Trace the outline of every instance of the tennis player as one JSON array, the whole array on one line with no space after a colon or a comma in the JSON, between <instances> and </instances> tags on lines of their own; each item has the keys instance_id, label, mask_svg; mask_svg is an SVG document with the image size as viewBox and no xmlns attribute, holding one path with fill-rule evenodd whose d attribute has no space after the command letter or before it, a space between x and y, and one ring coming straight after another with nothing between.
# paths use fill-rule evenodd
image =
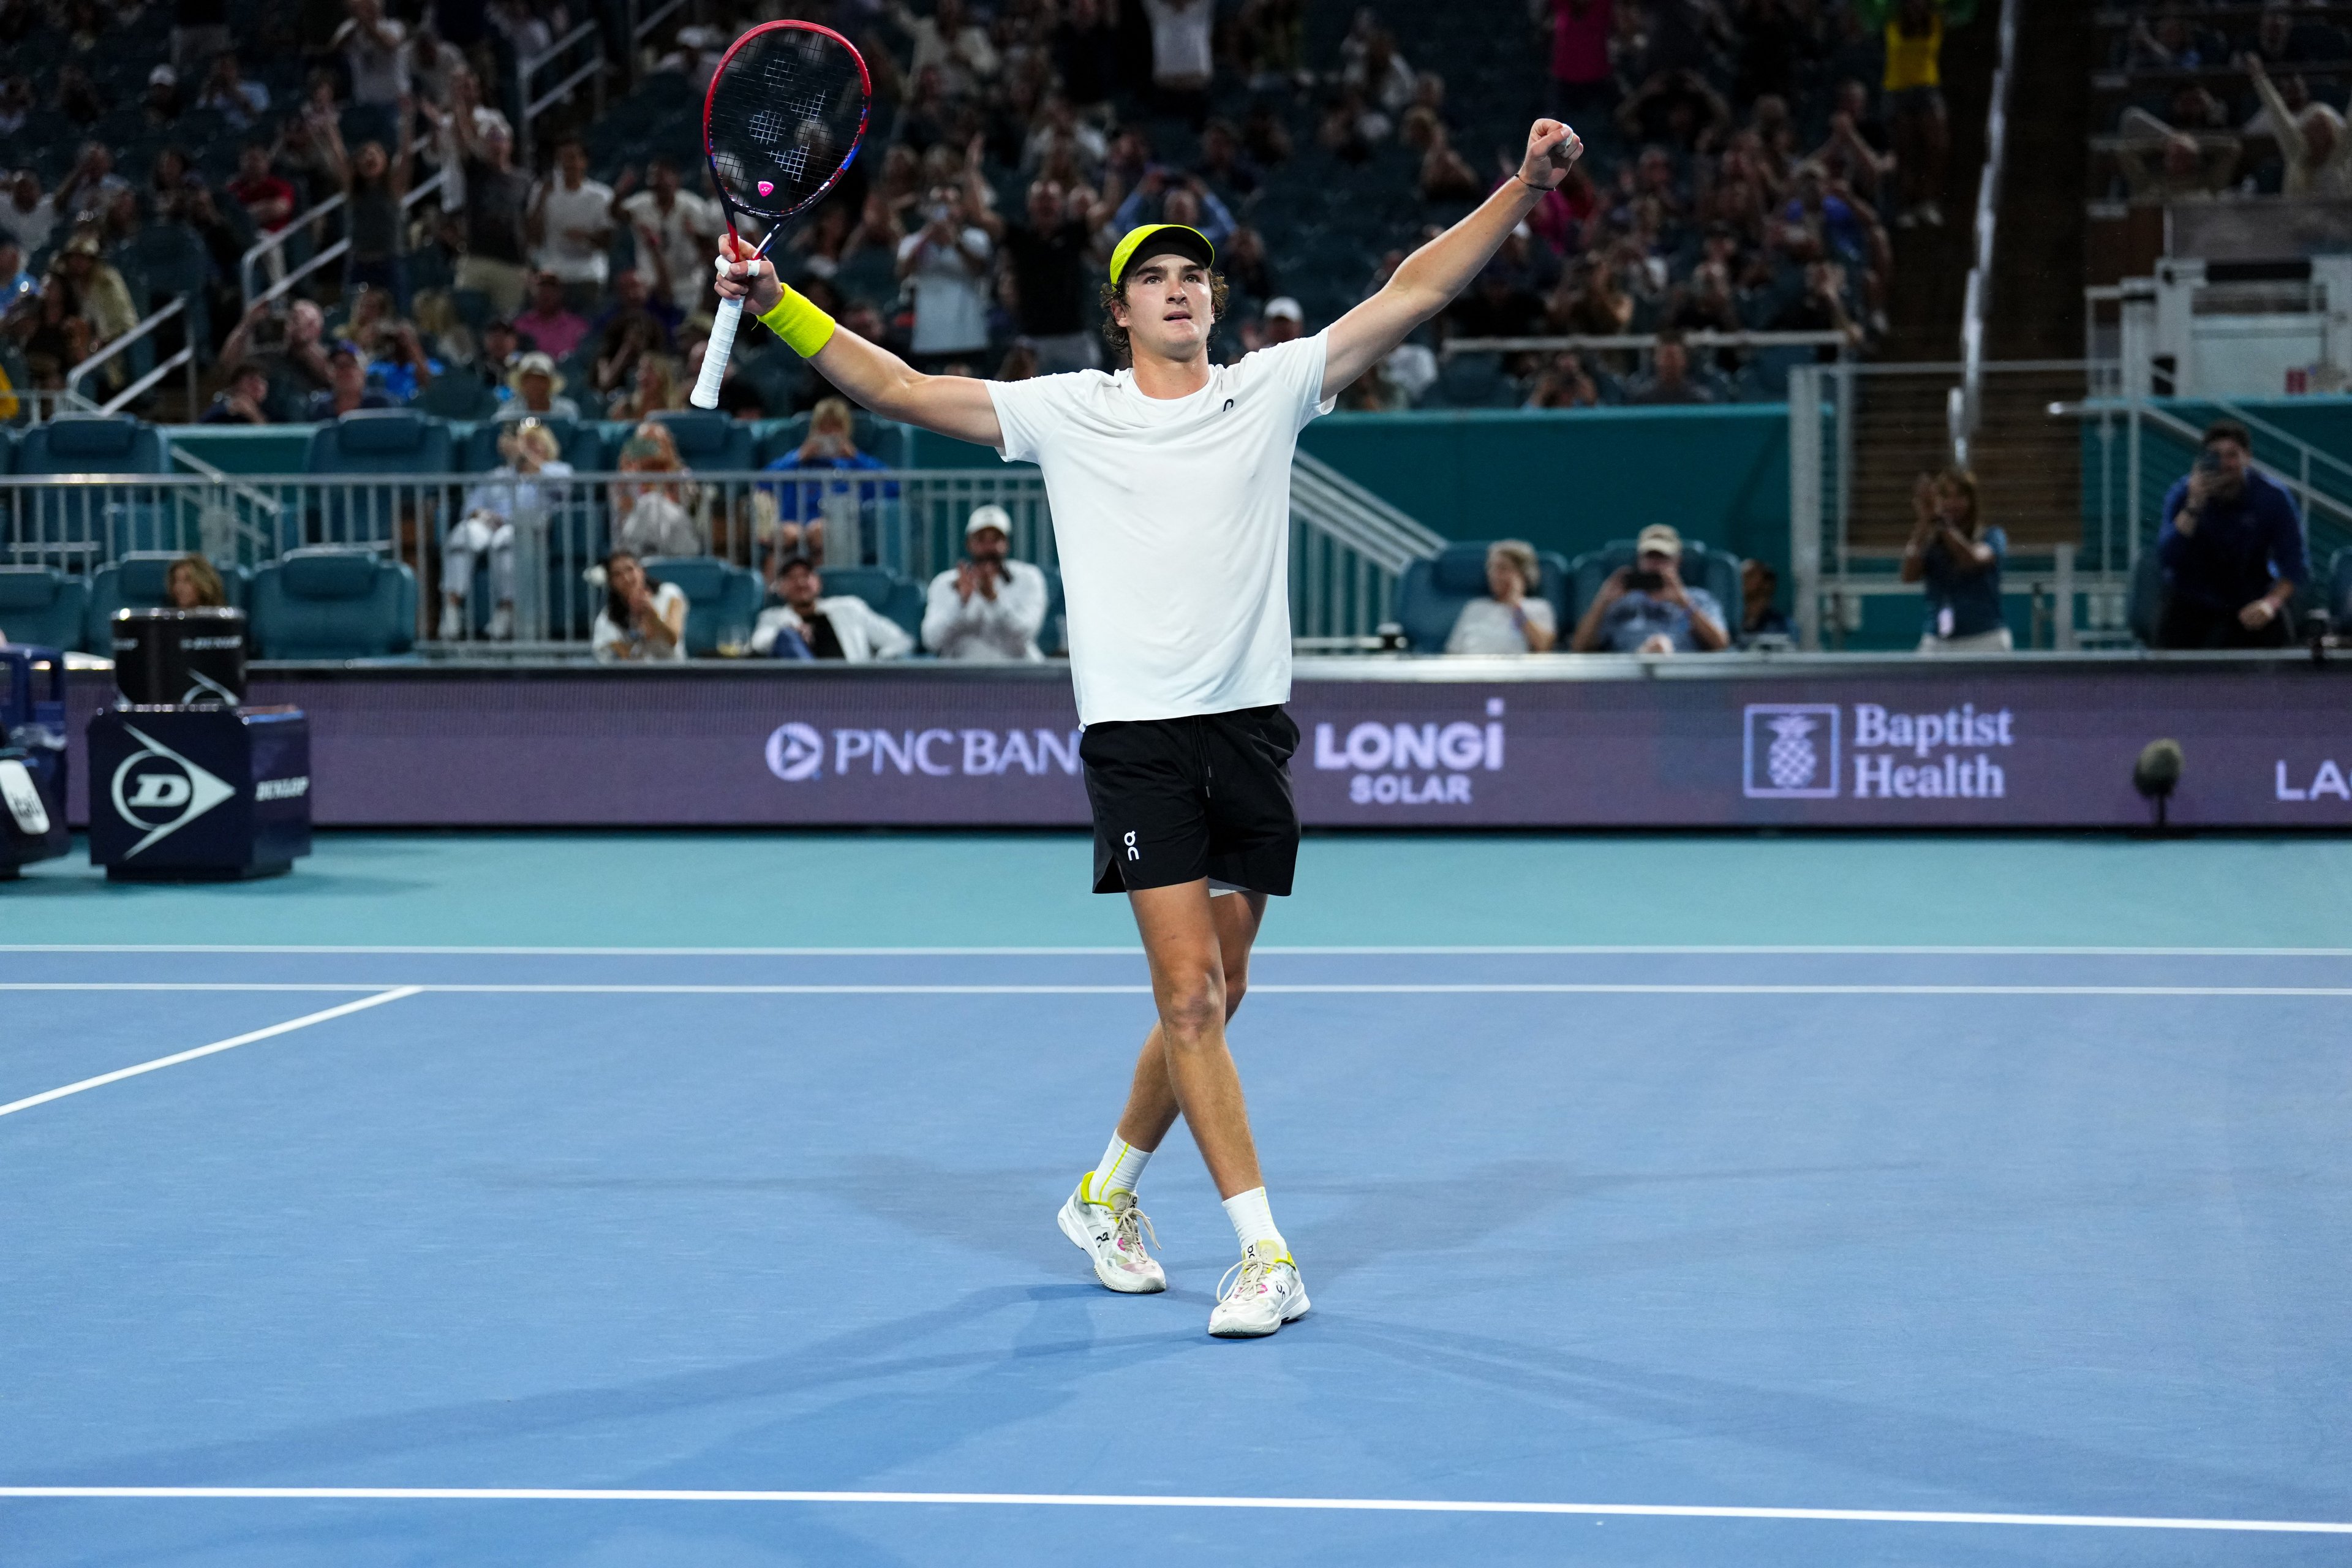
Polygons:
<instances>
[{"instance_id":1,"label":"tennis player","mask_svg":"<svg viewBox=\"0 0 2352 1568\"><path fill-rule=\"evenodd\" d=\"M1167 1289L1133 1194L1149 1159L1181 1113L1222 1196L1243 1251L1210 1317L1210 1333L1238 1338L1269 1335L1309 1310L1298 1268L1273 1217L1224 1026L1240 1002L1267 896L1289 894L1300 834L1286 769L1299 733L1284 710L1292 676L1287 560L1290 471L1297 434L1349 384L1454 300L1582 152L1567 125L1546 118L1532 125L1522 166L1473 213L1412 254L1383 288L1319 334L1267 347L1226 366L1212 362L1208 343L1226 291L1206 237L1185 226L1155 224L1129 232L1111 253L1105 332L1132 363L1114 375L1090 370L1009 384L919 374L890 353L839 327L731 236L722 238L717 282L852 399L877 414L1041 465L1059 548L1087 786L1095 821L1095 891L1128 894L1147 955L1160 1019L1142 1047L1125 1109L1100 1164L1083 1177L1058 1216L1062 1230L1089 1256L1099 1282L1124 1294Z\"/></svg>"}]
</instances>

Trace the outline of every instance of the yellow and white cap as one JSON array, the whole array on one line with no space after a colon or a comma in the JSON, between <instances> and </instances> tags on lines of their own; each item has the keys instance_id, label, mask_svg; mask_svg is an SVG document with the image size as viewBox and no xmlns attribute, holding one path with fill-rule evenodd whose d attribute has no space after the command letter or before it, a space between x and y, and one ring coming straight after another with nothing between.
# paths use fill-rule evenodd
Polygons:
<instances>
[{"instance_id":1,"label":"yellow and white cap","mask_svg":"<svg viewBox=\"0 0 2352 1568\"><path fill-rule=\"evenodd\" d=\"M1214 266L1215 254L1212 244L1202 231L1184 225L1154 224L1139 226L1129 232L1115 247L1109 265L1109 279L1115 288L1121 282L1126 268L1139 256L1148 257L1171 252L1187 257L1206 266Z\"/></svg>"}]
</instances>

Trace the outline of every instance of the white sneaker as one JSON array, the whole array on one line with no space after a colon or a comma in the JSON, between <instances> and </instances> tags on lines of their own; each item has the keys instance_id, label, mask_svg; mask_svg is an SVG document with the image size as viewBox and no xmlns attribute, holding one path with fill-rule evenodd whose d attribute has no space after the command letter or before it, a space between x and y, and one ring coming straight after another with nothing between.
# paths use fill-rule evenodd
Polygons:
<instances>
[{"instance_id":1,"label":"white sneaker","mask_svg":"<svg viewBox=\"0 0 2352 1568\"><path fill-rule=\"evenodd\" d=\"M514 626L514 614L510 605L501 604L495 607L488 620L485 635L488 639L500 641L512 640Z\"/></svg>"},{"instance_id":2,"label":"white sneaker","mask_svg":"<svg viewBox=\"0 0 2352 1568\"><path fill-rule=\"evenodd\" d=\"M1107 1288L1118 1293L1156 1293L1168 1289L1163 1268L1149 1255L1143 1237L1149 1232L1156 1244L1156 1233L1129 1191L1113 1191L1108 1204L1094 1201L1089 1189L1094 1173L1089 1170L1056 1216L1063 1233L1091 1258L1097 1279Z\"/></svg>"},{"instance_id":3,"label":"white sneaker","mask_svg":"<svg viewBox=\"0 0 2352 1568\"><path fill-rule=\"evenodd\" d=\"M438 623L437 635L439 641L457 641L463 635L465 625L464 601L446 598Z\"/></svg>"},{"instance_id":4,"label":"white sneaker","mask_svg":"<svg viewBox=\"0 0 2352 1568\"><path fill-rule=\"evenodd\" d=\"M1213 1336L1237 1338L1267 1336L1307 1313L1311 1307L1296 1264L1280 1242L1255 1242L1224 1279L1234 1281L1229 1289L1221 1279L1221 1300L1212 1314L1208 1331Z\"/></svg>"}]
</instances>

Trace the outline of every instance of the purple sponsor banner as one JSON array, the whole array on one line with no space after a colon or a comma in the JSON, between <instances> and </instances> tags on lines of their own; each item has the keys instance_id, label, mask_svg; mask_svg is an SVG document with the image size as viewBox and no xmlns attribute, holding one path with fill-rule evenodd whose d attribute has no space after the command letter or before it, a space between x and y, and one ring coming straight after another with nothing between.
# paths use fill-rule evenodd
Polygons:
<instances>
[{"instance_id":1,"label":"purple sponsor banner","mask_svg":"<svg viewBox=\"0 0 2352 1568\"><path fill-rule=\"evenodd\" d=\"M1304 660L1291 709L1303 735L1292 769L1303 819L1317 826L2134 826L2149 818L2129 779L2139 749L2159 736L2180 742L2188 762L2170 816L2182 826L2352 827L2352 670L2298 662L2095 658L2027 661L1731 660L1645 671L1632 664L1514 668ZM1061 668L836 668L762 665L611 672L565 668L256 669L252 700L298 705L310 715L314 819L322 826L1084 826L1087 819L1071 690ZM72 710L83 717L111 693L103 676L76 678Z\"/></svg>"}]
</instances>

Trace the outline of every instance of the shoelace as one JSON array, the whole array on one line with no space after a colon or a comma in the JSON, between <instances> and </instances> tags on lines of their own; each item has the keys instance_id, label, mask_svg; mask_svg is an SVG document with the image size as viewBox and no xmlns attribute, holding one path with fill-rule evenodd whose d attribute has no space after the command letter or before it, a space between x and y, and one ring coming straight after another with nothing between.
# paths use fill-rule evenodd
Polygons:
<instances>
[{"instance_id":1,"label":"shoelace","mask_svg":"<svg viewBox=\"0 0 2352 1568\"><path fill-rule=\"evenodd\" d=\"M1157 1247L1156 1231L1146 1215L1130 1202L1125 1208L1115 1210L1115 1237L1124 1250L1131 1247L1138 1255L1148 1256L1143 1238L1144 1232L1150 1234L1151 1247Z\"/></svg>"},{"instance_id":2,"label":"shoelace","mask_svg":"<svg viewBox=\"0 0 2352 1568\"><path fill-rule=\"evenodd\" d=\"M1265 1285L1277 1263L1263 1258L1253 1253L1231 1267L1221 1279L1218 1293L1221 1301L1253 1293L1253 1287ZM1233 1279L1237 1270L1241 1276L1229 1290L1224 1281Z\"/></svg>"}]
</instances>

